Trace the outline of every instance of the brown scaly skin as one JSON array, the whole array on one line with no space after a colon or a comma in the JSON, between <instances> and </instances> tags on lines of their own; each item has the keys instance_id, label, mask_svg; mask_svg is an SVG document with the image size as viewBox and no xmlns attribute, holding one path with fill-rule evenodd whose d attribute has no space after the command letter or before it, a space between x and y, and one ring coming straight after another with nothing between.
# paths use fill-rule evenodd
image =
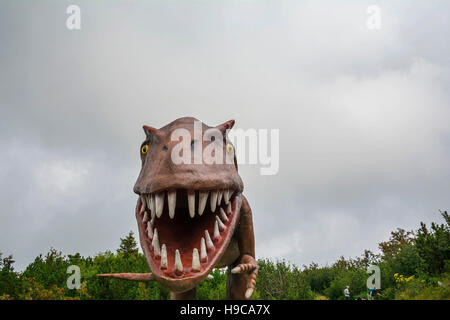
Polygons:
<instances>
[{"instance_id":1,"label":"brown scaly skin","mask_svg":"<svg viewBox=\"0 0 450 320\"><path fill-rule=\"evenodd\" d=\"M196 286L208 276L212 269L228 266L227 287L227 298L232 299L251 299L258 271L255 255L252 213L247 200L242 194L243 184L239 176L234 149L226 137L226 131L233 127L234 119L214 128L218 130L223 143L223 156L229 162L221 163L175 164L171 157L173 149L180 144L181 138L173 140L172 134L178 129L188 130L193 141L186 141L194 154L202 142L203 151L209 145L215 144L218 140L203 141L203 136L195 137L194 124L195 118L186 117L178 119L159 129L145 126L146 139L141 146L142 168L133 190L139 195L135 213L138 224L140 242L152 273L144 274L133 274L127 273L98 275L136 281L147 281L156 280L171 291L171 299L194 299L196 294ZM201 193L207 194L205 210L200 209ZM200 266L194 263L196 256L194 250L200 252ZM195 199L195 210L193 216L190 205L192 199ZM222 222L220 232L214 232L218 224L215 219ZM201 122L202 133L211 128ZM171 204L176 208L172 211L173 217L169 215L169 208ZM212 244L208 245L207 239L211 234ZM180 254L177 266L176 249ZM207 250L200 250L205 242ZM158 204L163 203L163 209L158 209ZM223 191L223 200L219 202L220 195ZM163 254L162 243L167 250ZM155 245L155 236L158 240Z\"/></svg>"}]
</instances>

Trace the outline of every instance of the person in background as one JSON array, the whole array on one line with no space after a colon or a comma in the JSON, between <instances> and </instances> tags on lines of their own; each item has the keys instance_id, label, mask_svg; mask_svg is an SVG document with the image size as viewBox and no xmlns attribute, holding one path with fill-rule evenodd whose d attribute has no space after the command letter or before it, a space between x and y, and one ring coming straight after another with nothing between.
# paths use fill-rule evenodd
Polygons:
<instances>
[{"instance_id":1,"label":"person in background","mask_svg":"<svg viewBox=\"0 0 450 320\"><path fill-rule=\"evenodd\" d=\"M349 286L347 285L344 290L344 295L346 300L350 300L350 295Z\"/></svg>"},{"instance_id":2,"label":"person in background","mask_svg":"<svg viewBox=\"0 0 450 320\"><path fill-rule=\"evenodd\" d=\"M379 289L375 287L373 288L368 290L368 300L373 300L375 295L380 296L382 295L378 292Z\"/></svg>"}]
</instances>

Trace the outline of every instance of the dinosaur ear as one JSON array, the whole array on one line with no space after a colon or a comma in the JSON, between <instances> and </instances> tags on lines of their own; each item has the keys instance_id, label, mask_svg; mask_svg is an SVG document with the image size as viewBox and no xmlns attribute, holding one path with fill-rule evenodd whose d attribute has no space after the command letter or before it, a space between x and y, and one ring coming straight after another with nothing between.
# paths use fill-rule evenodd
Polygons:
<instances>
[{"instance_id":1,"label":"dinosaur ear","mask_svg":"<svg viewBox=\"0 0 450 320\"><path fill-rule=\"evenodd\" d=\"M157 131L158 131L157 129L150 126L148 126L144 125L143 128L144 131L147 136L150 135L157 135Z\"/></svg>"},{"instance_id":2,"label":"dinosaur ear","mask_svg":"<svg viewBox=\"0 0 450 320\"><path fill-rule=\"evenodd\" d=\"M226 122L217 126L216 128L219 130L224 134L225 134L226 130L230 130L234 126L235 122L234 120L230 120Z\"/></svg>"},{"instance_id":3,"label":"dinosaur ear","mask_svg":"<svg viewBox=\"0 0 450 320\"><path fill-rule=\"evenodd\" d=\"M158 129L157 129L153 127L144 125L143 128L144 131L148 139L153 140L154 140L159 137L160 134Z\"/></svg>"}]
</instances>

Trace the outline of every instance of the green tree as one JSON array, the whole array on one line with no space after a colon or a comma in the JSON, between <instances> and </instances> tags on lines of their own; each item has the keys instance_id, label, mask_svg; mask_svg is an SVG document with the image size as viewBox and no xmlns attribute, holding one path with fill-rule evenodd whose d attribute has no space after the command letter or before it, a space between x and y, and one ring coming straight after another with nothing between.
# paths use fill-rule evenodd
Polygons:
<instances>
[{"instance_id":1,"label":"green tree","mask_svg":"<svg viewBox=\"0 0 450 320\"><path fill-rule=\"evenodd\" d=\"M325 295L325 290L328 288L335 277L338 271L336 268L329 267L327 266L323 267L319 267L318 263L312 263L308 266L304 266L303 273L305 277L307 282L310 286L312 291L317 294Z\"/></svg>"},{"instance_id":2,"label":"green tree","mask_svg":"<svg viewBox=\"0 0 450 320\"><path fill-rule=\"evenodd\" d=\"M415 235L413 231L405 231L404 229L398 228L397 231L392 231L389 241L379 243L379 247L382 252L382 257L381 255L382 260L387 260L397 255L404 245L413 243L415 239Z\"/></svg>"},{"instance_id":3,"label":"green tree","mask_svg":"<svg viewBox=\"0 0 450 320\"><path fill-rule=\"evenodd\" d=\"M13 264L15 263L15 260L14 260L12 255L2 258L3 255L1 251L0 254L0 270L9 272L13 272L14 270Z\"/></svg>"},{"instance_id":4,"label":"green tree","mask_svg":"<svg viewBox=\"0 0 450 320\"><path fill-rule=\"evenodd\" d=\"M221 300L226 299L226 270L215 269L210 273L213 277L213 279L209 279L201 282L197 288L197 292L196 299L199 300Z\"/></svg>"},{"instance_id":5,"label":"green tree","mask_svg":"<svg viewBox=\"0 0 450 320\"><path fill-rule=\"evenodd\" d=\"M18 274L14 272L13 264L14 264L13 256L11 255L3 258L2 252L0 252L0 295L16 296L16 295L19 290L19 283Z\"/></svg>"},{"instance_id":6,"label":"green tree","mask_svg":"<svg viewBox=\"0 0 450 320\"><path fill-rule=\"evenodd\" d=\"M138 249L137 244L132 231L130 231L128 235L124 238L119 239L121 240L121 241L119 249L117 251L118 253L123 254L124 257L127 258L132 255L137 255L138 253Z\"/></svg>"},{"instance_id":7,"label":"green tree","mask_svg":"<svg viewBox=\"0 0 450 320\"><path fill-rule=\"evenodd\" d=\"M422 260L422 270L430 275L434 275L449 271L450 249L450 217L447 211L441 212L441 214L447 224L437 224L433 222L429 231L424 223L421 221L421 226L417 233L417 237L415 242L418 252L418 254Z\"/></svg>"},{"instance_id":8,"label":"green tree","mask_svg":"<svg viewBox=\"0 0 450 320\"><path fill-rule=\"evenodd\" d=\"M44 258L41 253L30 265L29 264L21 276L24 278L33 278L37 282L43 285L44 288L49 288L53 286L64 287L66 284L67 277L66 271L69 264L62 252L58 251L52 247Z\"/></svg>"},{"instance_id":9,"label":"green tree","mask_svg":"<svg viewBox=\"0 0 450 320\"><path fill-rule=\"evenodd\" d=\"M380 263L378 265L381 271L381 281L383 292L383 298L388 299L393 299L395 296L395 290L396 282L394 278L395 273L401 274L408 277L417 273L421 263L415 244L415 234L413 231L409 231L399 228L395 231L392 231L389 240L379 243L379 247L381 251Z\"/></svg>"},{"instance_id":10,"label":"green tree","mask_svg":"<svg viewBox=\"0 0 450 320\"><path fill-rule=\"evenodd\" d=\"M274 299L289 300L307 300L314 299L314 295L308 283L304 274L294 265L289 264L284 261L276 261L275 263L267 259L262 260L258 260L258 278L256 284L256 291L261 299L266 299L270 300Z\"/></svg>"},{"instance_id":11,"label":"green tree","mask_svg":"<svg viewBox=\"0 0 450 320\"><path fill-rule=\"evenodd\" d=\"M340 269L337 273L327 289L325 290L326 296L330 299L336 300L340 300L344 299L344 290L347 284L350 288L351 297L354 298L363 296L366 291L366 281L368 276L364 269Z\"/></svg>"}]
</instances>

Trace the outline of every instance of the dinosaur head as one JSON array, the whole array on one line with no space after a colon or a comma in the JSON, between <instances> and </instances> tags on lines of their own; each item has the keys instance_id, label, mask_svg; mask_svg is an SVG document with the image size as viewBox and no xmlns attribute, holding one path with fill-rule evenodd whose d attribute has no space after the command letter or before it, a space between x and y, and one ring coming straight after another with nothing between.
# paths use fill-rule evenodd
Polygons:
<instances>
[{"instance_id":1,"label":"dinosaur head","mask_svg":"<svg viewBox=\"0 0 450 320\"><path fill-rule=\"evenodd\" d=\"M183 292L191 289L207 277L211 270L221 258L228 246L239 218L242 199L243 183L238 173L234 148L225 133L234 125L233 119L216 127L210 127L193 118L186 117L178 119L159 129L143 126L146 137L140 148L142 167L133 191L138 194L139 198L136 208L136 215L141 245L155 279L174 292Z\"/></svg>"}]
</instances>

